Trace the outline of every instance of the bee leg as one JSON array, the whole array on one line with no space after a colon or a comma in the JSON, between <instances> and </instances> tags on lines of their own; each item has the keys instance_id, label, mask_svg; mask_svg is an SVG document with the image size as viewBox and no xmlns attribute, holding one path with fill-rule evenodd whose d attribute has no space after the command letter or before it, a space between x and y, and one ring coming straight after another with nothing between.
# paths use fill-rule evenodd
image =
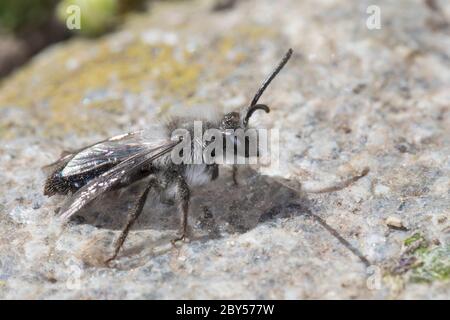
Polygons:
<instances>
[{"instance_id":1,"label":"bee leg","mask_svg":"<svg viewBox=\"0 0 450 320\"><path fill-rule=\"evenodd\" d=\"M175 245L177 241L181 241L186 239L187 235L188 217L189 205L190 195L190 191L188 186L185 180L180 176L177 181L176 186L176 195L175 197L178 204L178 210L181 216L181 235L171 241L172 245L176 246Z\"/></svg>"},{"instance_id":2,"label":"bee leg","mask_svg":"<svg viewBox=\"0 0 450 320\"><path fill-rule=\"evenodd\" d=\"M238 168L236 164L233 164L232 167L232 175L233 183L236 187L238 184L237 178Z\"/></svg>"},{"instance_id":3,"label":"bee leg","mask_svg":"<svg viewBox=\"0 0 450 320\"><path fill-rule=\"evenodd\" d=\"M326 193L338 191L344 189L365 176L369 173L370 169L367 167L365 167L360 174L356 175L353 176L334 185L333 185L318 189L315 189L303 188L303 191L307 193Z\"/></svg>"},{"instance_id":4,"label":"bee leg","mask_svg":"<svg viewBox=\"0 0 450 320\"><path fill-rule=\"evenodd\" d=\"M117 239L113 255L104 262L107 264L116 258L125 241L132 226L135 222L142 212L149 192L154 185L155 187L155 180L151 180L147 187L146 187L144 191L139 197L135 204L128 214L128 219L127 223L118 239Z\"/></svg>"}]
</instances>

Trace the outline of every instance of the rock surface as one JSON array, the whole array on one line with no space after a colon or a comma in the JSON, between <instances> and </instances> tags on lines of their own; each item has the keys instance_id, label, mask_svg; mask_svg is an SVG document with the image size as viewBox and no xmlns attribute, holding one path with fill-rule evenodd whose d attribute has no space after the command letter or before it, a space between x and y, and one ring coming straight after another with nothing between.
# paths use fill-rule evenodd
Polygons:
<instances>
[{"instance_id":1,"label":"rock surface","mask_svg":"<svg viewBox=\"0 0 450 320\"><path fill-rule=\"evenodd\" d=\"M359 1L350 7L347 1L255 1L239 1L233 9L212 13L210 2L204 1L155 4L149 12L130 17L122 29L95 40L73 39L46 50L0 85L0 298L73 298L77 299L108 298L279 298L450 298L450 246L450 39L449 35L450 3L440 0L441 11L432 10L422 1L377 1L381 11L381 29L369 30L366 25L368 1ZM292 60L261 100L272 107L272 113L255 115L258 125L280 130L280 166L260 167L242 170L237 188L233 187L229 169L221 170L221 177L210 185L195 190L190 221L191 240L174 250L169 243L177 228L178 219L174 207L149 200L117 263L111 269L101 263L119 232L134 187L86 209L64 229L54 215L64 198L42 196L44 174L39 168L55 160L63 149L74 149L115 134L136 130L175 109L220 107L227 111L241 107L250 99L259 84L289 46L296 51ZM342 190L318 195L295 191L288 187L300 181L306 190L329 186L361 172L367 166L371 172ZM319 222L324 222L371 262L368 267ZM393 215L405 226L399 230L385 223Z\"/></svg>"}]
</instances>

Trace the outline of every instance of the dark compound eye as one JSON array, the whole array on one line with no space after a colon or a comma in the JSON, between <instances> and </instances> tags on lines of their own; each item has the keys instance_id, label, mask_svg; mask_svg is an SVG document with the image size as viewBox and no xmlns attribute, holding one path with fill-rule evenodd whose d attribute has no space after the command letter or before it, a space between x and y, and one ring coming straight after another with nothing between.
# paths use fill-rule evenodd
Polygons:
<instances>
[{"instance_id":1,"label":"dark compound eye","mask_svg":"<svg viewBox=\"0 0 450 320\"><path fill-rule=\"evenodd\" d=\"M240 118L239 113L235 112L232 112L225 115L222 121L222 127L225 129L234 129L239 127L239 122Z\"/></svg>"}]
</instances>

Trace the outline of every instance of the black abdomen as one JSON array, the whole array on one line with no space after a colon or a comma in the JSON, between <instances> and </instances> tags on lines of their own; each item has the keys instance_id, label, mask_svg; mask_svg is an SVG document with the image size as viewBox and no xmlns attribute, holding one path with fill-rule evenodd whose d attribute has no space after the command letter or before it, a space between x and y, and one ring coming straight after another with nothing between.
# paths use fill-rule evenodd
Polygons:
<instances>
[{"instance_id":1,"label":"black abdomen","mask_svg":"<svg viewBox=\"0 0 450 320\"><path fill-rule=\"evenodd\" d=\"M44 195L49 196L57 194L64 195L75 192L88 183L88 182L109 170L117 164L109 164L78 175L72 175L68 177L63 177L62 172L64 166L58 168L49 175L45 183L44 190ZM141 170L133 174L129 175L125 181L119 182L114 189L121 188L128 185L149 175L152 172L148 170Z\"/></svg>"},{"instance_id":2,"label":"black abdomen","mask_svg":"<svg viewBox=\"0 0 450 320\"><path fill-rule=\"evenodd\" d=\"M110 169L113 166L104 166L100 168L82 174L65 177L61 174L64 167L58 168L53 172L49 175L45 183L44 190L44 195L51 196L57 194L65 195L69 193L73 193L82 187L91 180L95 178Z\"/></svg>"}]
</instances>

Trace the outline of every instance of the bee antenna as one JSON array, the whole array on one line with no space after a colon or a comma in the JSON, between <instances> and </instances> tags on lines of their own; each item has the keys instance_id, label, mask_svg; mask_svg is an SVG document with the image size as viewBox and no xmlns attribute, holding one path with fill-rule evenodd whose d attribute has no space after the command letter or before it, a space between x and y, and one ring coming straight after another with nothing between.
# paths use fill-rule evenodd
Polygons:
<instances>
[{"instance_id":1,"label":"bee antenna","mask_svg":"<svg viewBox=\"0 0 450 320\"><path fill-rule=\"evenodd\" d=\"M267 105L263 104L256 104L254 105L249 107L247 110L244 120L244 125L246 126L248 122L249 119L256 110L261 109L259 110L263 110L267 113L271 112L270 111L270 109Z\"/></svg>"},{"instance_id":2,"label":"bee antenna","mask_svg":"<svg viewBox=\"0 0 450 320\"><path fill-rule=\"evenodd\" d=\"M271 82L283 68L291 57L293 52L294 51L290 48L286 53L280 62L274 70L269 76L269 77L265 79L261 86L256 93L249 107L247 108L243 122L246 127L249 119L255 110L260 109L265 110L263 111L269 112L270 108L265 105L257 104L257 102Z\"/></svg>"}]
</instances>

